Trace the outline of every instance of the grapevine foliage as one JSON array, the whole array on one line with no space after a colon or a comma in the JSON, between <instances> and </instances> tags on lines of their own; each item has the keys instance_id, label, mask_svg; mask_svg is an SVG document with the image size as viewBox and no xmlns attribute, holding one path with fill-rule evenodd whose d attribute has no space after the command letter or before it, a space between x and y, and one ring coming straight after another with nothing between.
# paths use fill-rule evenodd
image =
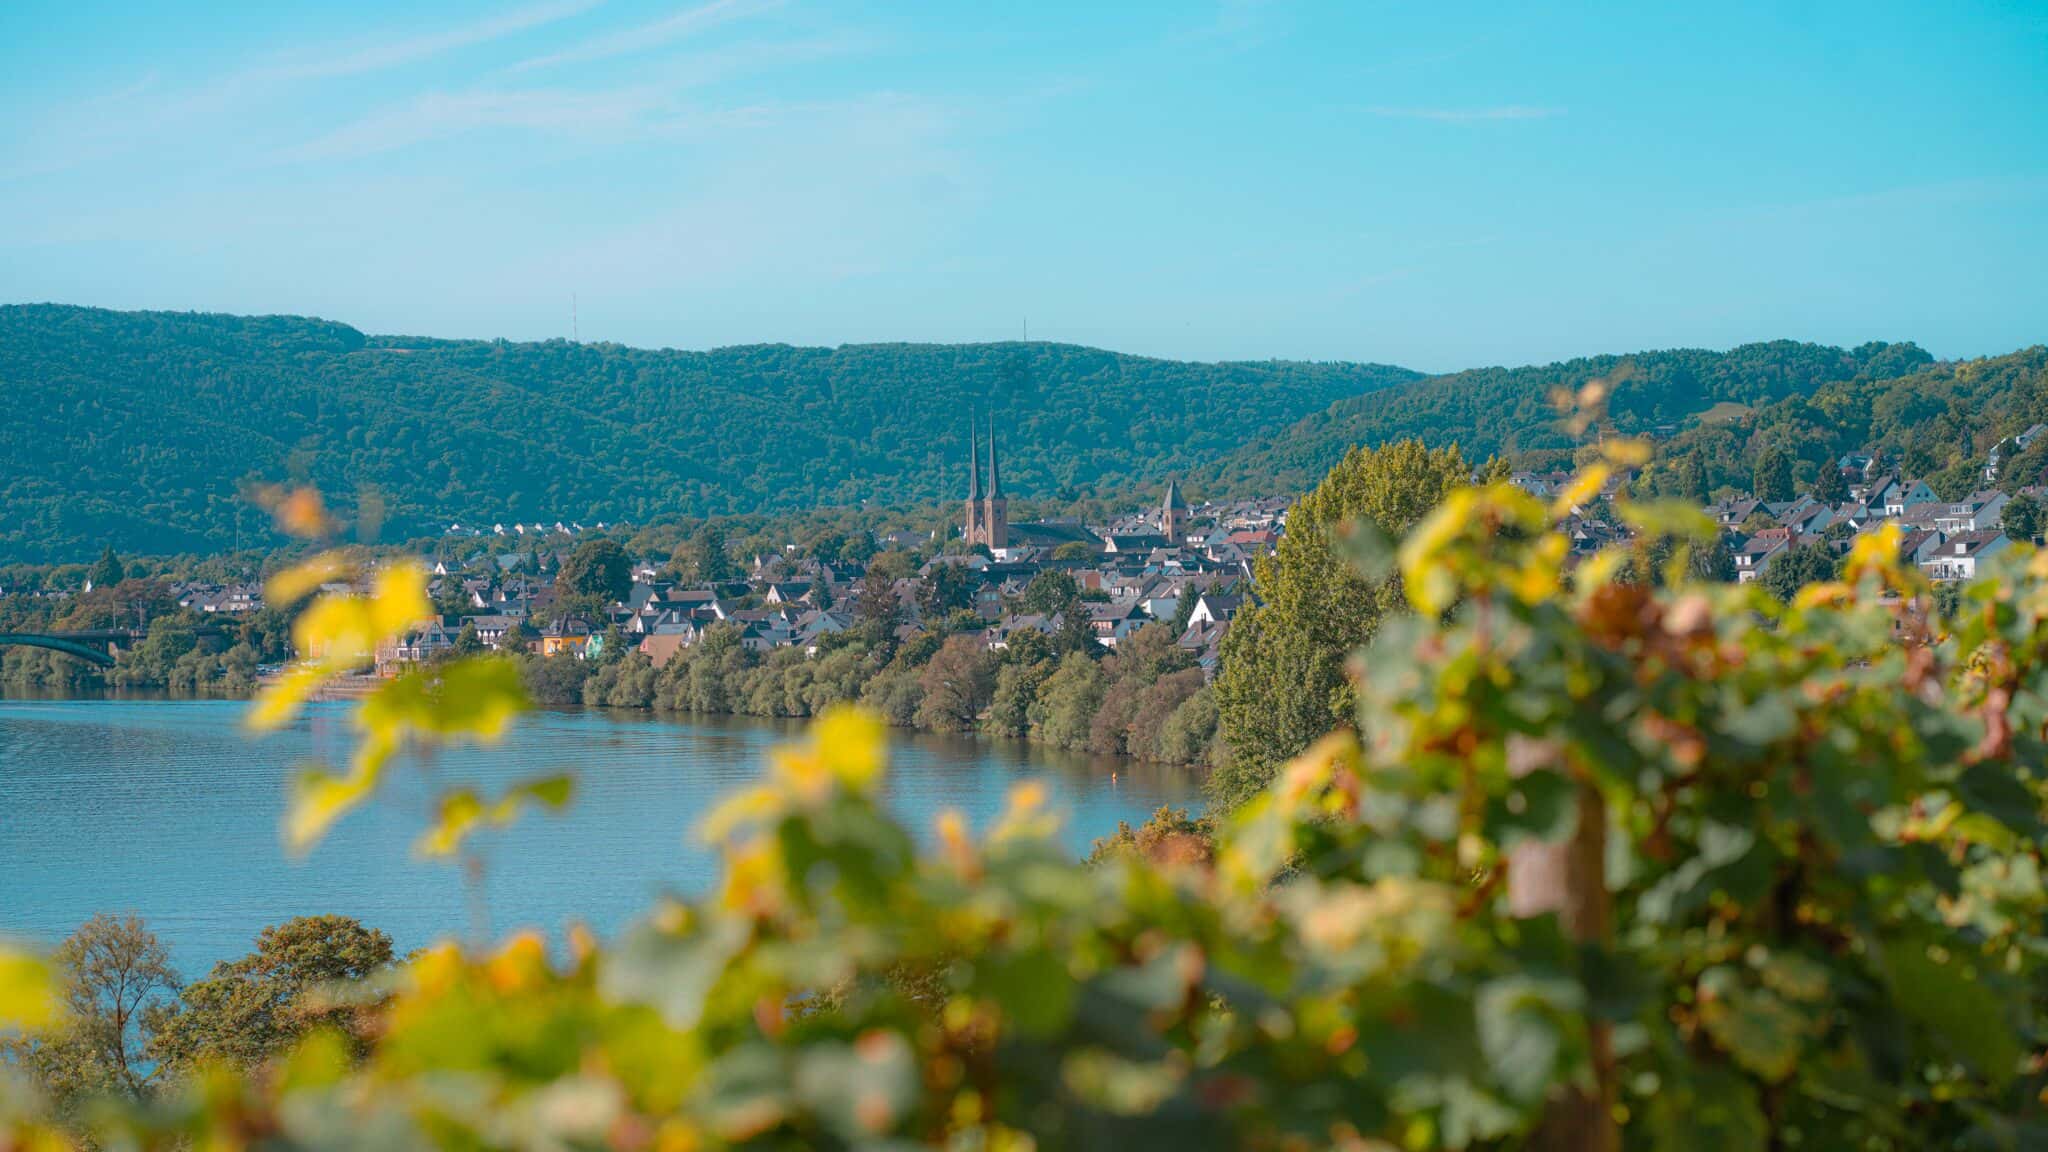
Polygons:
<instances>
[{"instance_id":1,"label":"grapevine foliage","mask_svg":"<svg viewBox=\"0 0 2048 1152\"><path fill-rule=\"evenodd\" d=\"M1683 544L1712 532L1693 509L1625 505L1642 541L1574 562L1556 524L1605 478L1599 465L1551 506L1504 485L1459 489L1398 546L1355 533L1357 559L1378 575L1397 568L1414 612L1387 622L1355 664L1360 732L1324 739L1190 851L1171 836L1082 865L1061 854L1043 792L1027 784L990 828L946 814L921 842L883 807L884 731L860 712L832 713L699 830L723 853L722 877L703 899L663 903L614 943L517 936L492 949L434 946L393 975L372 1049L356 1064L341 1037L317 1032L274 1068L205 1070L154 1103L94 1112L89 1136L103 1146L695 1149L734 1146L1031 1148L1458 1148L1542 1145L1575 1107L1592 1143L1661 1149L2016 1147L2048 1139L2041 1117L2042 771L2048 740L2048 555L2017 548L1943 620L1891 531L1861 538L1840 583L1811 586L1788 606L1755 589L1688 582ZM393 747L497 732L519 702L494 671L480 667L398 685L364 706L364 751L344 773L311 777L288 828L301 843L373 793ZM422 850L456 852L466 831L567 796L546 782L499 797L452 796ZM61 1028L42 961L0 951L0 1024ZM407 593L396 575L354 604L319 610L337 627L336 667L399 614L375 598ZM73 1141L18 1090L0 1123L0 1142Z\"/></svg>"}]
</instances>

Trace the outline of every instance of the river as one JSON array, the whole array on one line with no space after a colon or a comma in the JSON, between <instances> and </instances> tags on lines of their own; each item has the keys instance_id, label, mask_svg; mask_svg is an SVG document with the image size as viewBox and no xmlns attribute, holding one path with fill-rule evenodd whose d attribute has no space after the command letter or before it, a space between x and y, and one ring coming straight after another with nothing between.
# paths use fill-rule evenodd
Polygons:
<instances>
[{"instance_id":1,"label":"river","mask_svg":"<svg viewBox=\"0 0 2048 1152\"><path fill-rule=\"evenodd\" d=\"M715 876L715 861L692 833L715 800L757 778L766 751L799 729L756 721L668 721L637 713L545 711L527 715L498 745L444 750L428 766L435 782L467 782L486 788L565 770L577 778L577 799L564 815L527 814L515 827L479 837L485 867L475 888L452 865L415 860L410 846L426 821L429 792L417 762L402 762L372 806L349 815L303 861L288 858L277 835L287 782L297 767L319 756L338 763L350 740L347 704L317 704L290 729L258 740L243 734L237 701L108 700L0 701L0 935L53 944L95 912L135 913L165 940L182 974L192 979L220 960L248 953L260 928L302 914L343 913L390 933L401 952L443 937L533 927L555 934L575 920L608 934L636 917L661 893L701 894ZM1023 744L901 733L893 735L886 800L922 839L940 808L957 807L983 828L1019 780L1041 778L1064 813L1066 847L1079 854L1120 820L1139 822L1161 803L1198 805L1197 787L1186 775L1130 763L1060 756Z\"/></svg>"}]
</instances>

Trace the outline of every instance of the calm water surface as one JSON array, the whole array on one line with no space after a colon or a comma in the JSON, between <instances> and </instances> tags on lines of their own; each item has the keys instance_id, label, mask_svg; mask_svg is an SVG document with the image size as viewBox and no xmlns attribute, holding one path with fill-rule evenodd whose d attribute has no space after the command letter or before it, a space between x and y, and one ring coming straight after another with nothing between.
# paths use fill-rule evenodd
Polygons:
<instances>
[{"instance_id":1,"label":"calm water surface","mask_svg":"<svg viewBox=\"0 0 2048 1152\"><path fill-rule=\"evenodd\" d=\"M277 833L288 778L310 758L342 759L350 738L346 705L317 705L290 730L252 741L238 727L244 704L221 701L74 700L0 703L0 935L55 942L96 911L134 912L165 938L188 979L219 960L247 953L261 927L301 914L345 913L390 933L402 950L471 930L480 913L457 868L414 860L410 846L426 822L429 795L416 762L401 763L373 806L350 815L303 861L286 857ZM751 722L667 722L629 713L543 712L525 717L504 743L441 753L429 767L435 780L494 786L563 770L577 776L578 799L564 816L529 814L516 827L480 838L487 864L481 886L491 932L534 926L553 933L574 919L610 933L643 912L658 893L701 893L714 877L714 862L690 833L715 800L757 778L765 751L795 729ZM904 734L893 741L887 800L922 838L939 808L959 807L980 827L1001 810L1009 788L1022 779L1043 778L1067 816L1066 843L1078 853L1121 820L1139 821L1161 802L1189 803L1197 790L1188 777L1125 763L1057 757L1027 746Z\"/></svg>"}]
</instances>

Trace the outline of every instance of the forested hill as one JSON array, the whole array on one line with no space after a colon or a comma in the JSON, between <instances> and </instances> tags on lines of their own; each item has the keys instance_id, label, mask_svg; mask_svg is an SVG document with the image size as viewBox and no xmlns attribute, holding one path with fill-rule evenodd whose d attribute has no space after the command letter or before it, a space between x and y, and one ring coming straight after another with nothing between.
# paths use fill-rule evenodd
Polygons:
<instances>
[{"instance_id":1,"label":"forested hill","mask_svg":"<svg viewBox=\"0 0 2048 1152\"><path fill-rule=\"evenodd\" d=\"M63 306L0 306L0 559L88 559L105 543L145 553L204 550L260 540L265 521L242 498L250 482L310 479L343 505L366 487L380 492L392 532L416 532L453 520L646 520L652 517L925 499L964 492L968 414L994 415L1000 434L1004 485L1012 494L1047 497L1123 490L1210 464L1342 399L1419 379L1419 374L1383 365L1324 363L1181 363L1047 343L849 346L832 349L768 345L690 352L600 344L451 341L367 336L342 324L304 318L122 312Z\"/></svg>"},{"instance_id":2,"label":"forested hill","mask_svg":"<svg viewBox=\"0 0 2048 1152\"><path fill-rule=\"evenodd\" d=\"M1985 486L1984 471L1992 448L2002 439L2048 420L2048 347L2038 346L2005 355L1945 364L1929 364L1897 377L1866 377L1829 383L1811 394L1787 397L1728 422L1701 422L1688 427L1662 446L1643 482L1653 491L1673 495L1753 486L1759 460L1777 451L1791 458L1794 488L1809 491L1825 467L1847 453L1871 450L1882 456L1887 470L1927 480L1941 498L1954 500ZM1997 474L1997 484L2008 491L2048 481L2048 436L2022 452L2006 454Z\"/></svg>"},{"instance_id":3,"label":"forested hill","mask_svg":"<svg viewBox=\"0 0 2048 1152\"><path fill-rule=\"evenodd\" d=\"M1608 405L1616 429L1635 435L1664 426L1685 426L1722 404L1715 417L1742 415L1740 409L1809 394L1832 382L1895 378L1924 368L1932 359L1915 345L1872 343L1851 350L1787 341L1744 345L1725 352L1687 349L1601 356L1523 368L1483 368L1434 377L1400 388L1349 396L1295 423L1281 434L1252 441L1202 476L1230 490L1279 486L1290 491L1312 486L1354 444L1374 445L1415 436L1435 446L1457 443L1474 463L1498 453L1526 460L1567 453L1575 445L1560 424L1551 394L1558 388L1576 389L1596 378L1620 379Z\"/></svg>"}]
</instances>

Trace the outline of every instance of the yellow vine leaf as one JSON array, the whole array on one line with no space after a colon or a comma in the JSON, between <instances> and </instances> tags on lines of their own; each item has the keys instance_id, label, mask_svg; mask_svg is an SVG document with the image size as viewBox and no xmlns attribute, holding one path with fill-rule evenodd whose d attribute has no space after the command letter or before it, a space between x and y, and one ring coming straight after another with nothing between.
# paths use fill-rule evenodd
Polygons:
<instances>
[{"instance_id":1,"label":"yellow vine leaf","mask_svg":"<svg viewBox=\"0 0 2048 1152\"><path fill-rule=\"evenodd\" d=\"M1834 581L1825 581L1807 585L1799 589L1792 603L1794 610L1805 610L1827 605L1846 606L1854 602L1854 593L1849 585Z\"/></svg>"},{"instance_id":2,"label":"yellow vine leaf","mask_svg":"<svg viewBox=\"0 0 2048 1152\"><path fill-rule=\"evenodd\" d=\"M1477 504L1478 494L1472 489L1460 489L1451 493L1439 507L1427 517L1401 545L1398 554L1406 595L1418 610L1427 615L1435 615L1447 608L1456 595L1456 582L1444 556L1463 531Z\"/></svg>"},{"instance_id":3,"label":"yellow vine leaf","mask_svg":"<svg viewBox=\"0 0 2048 1152\"><path fill-rule=\"evenodd\" d=\"M699 828L699 836L705 843L716 844L726 841L741 829L764 823L780 815L785 809L783 792L775 786L763 785L733 793L720 802L702 821Z\"/></svg>"},{"instance_id":4,"label":"yellow vine leaf","mask_svg":"<svg viewBox=\"0 0 2048 1152\"><path fill-rule=\"evenodd\" d=\"M416 843L415 850L424 857L443 857L453 855L459 848L462 841L484 816L484 805L472 789L460 788L444 792L438 801L435 822Z\"/></svg>"},{"instance_id":5,"label":"yellow vine leaf","mask_svg":"<svg viewBox=\"0 0 2048 1152\"><path fill-rule=\"evenodd\" d=\"M1029 780L1015 785L1009 790L1006 807L990 831L989 840L994 843L1027 838L1048 839L1057 833L1060 823L1058 816L1047 809L1048 791L1043 781Z\"/></svg>"},{"instance_id":6,"label":"yellow vine leaf","mask_svg":"<svg viewBox=\"0 0 2048 1152\"><path fill-rule=\"evenodd\" d=\"M46 1028L57 1020L59 1008L54 978L47 961L38 956L0 943L0 1031L16 1029L31 1030Z\"/></svg>"},{"instance_id":7,"label":"yellow vine leaf","mask_svg":"<svg viewBox=\"0 0 2048 1152\"><path fill-rule=\"evenodd\" d=\"M827 711L817 722L813 730L814 743L830 774L840 783L853 791L865 793L880 779L885 763L885 737L881 721L871 713L854 707L840 706Z\"/></svg>"},{"instance_id":8,"label":"yellow vine leaf","mask_svg":"<svg viewBox=\"0 0 2048 1152\"><path fill-rule=\"evenodd\" d=\"M344 777L316 769L302 773L294 785L284 822L284 837L288 851L301 856L317 843L340 817L363 802L374 789L381 774L381 763L367 765L359 761L355 769Z\"/></svg>"},{"instance_id":9,"label":"yellow vine leaf","mask_svg":"<svg viewBox=\"0 0 2048 1152\"><path fill-rule=\"evenodd\" d=\"M1610 464L1618 468L1631 468L1640 467L1648 462L1652 455L1652 446L1648 441L1637 438L1616 438L1603 442L1600 449L1602 457Z\"/></svg>"},{"instance_id":10,"label":"yellow vine leaf","mask_svg":"<svg viewBox=\"0 0 2048 1152\"><path fill-rule=\"evenodd\" d=\"M273 514L278 528L287 534L303 538L312 538L327 535L331 528L331 522L326 512L323 499L318 489L310 486L296 489L286 493L273 493Z\"/></svg>"},{"instance_id":11,"label":"yellow vine leaf","mask_svg":"<svg viewBox=\"0 0 2048 1152\"><path fill-rule=\"evenodd\" d=\"M291 668L256 697L244 720L246 727L258 732L272 731L288 722L328 677L328 671L315 663Z\"/></svg>"},{"instance_id":12,"label":"yellow vine leaf","mask_svg":"<svg viewBox=\"0 0 2048 1152\"><path fill-rule=\"evenodd\" d=\"M977 851L970 836L966 817L957 809L949 807L940 811L934 821L941 858L957 873L970 876L976 872Z\"/></svg>"},{"instance_id":13,"label":"yellow vine leaf","mask_svg":"<svg viewBox=\"0 0 2048 1152\"><path fill-rule=\"evenodd\" d=\"M789 811L815 807L839 791L853 795L868 795L882 778L886 761L885 731L879 719L859 708L842 705L825 712L811 727L808 739L800 744L778 748L771 752L767 779L762 785L734 794L718 804L699 826L698 835L707 843L723 843L742 830L770 822Z\"/></svg>"},{"instance_id":14,"label":"yellow vine leaf","mask_svg":"<svg viewBox=\"0 0 2048 1152\"><path fill-rule=\"evenodd\" d=\"M1601 491L1612 475L1612 468L1606 463L1597 463L1590 466L1576 476L1571 483L1558 494L1551 505L1552 518L1562 519L1576 508L1589 502Z\"/></svg>"},{"instance_id":15,"label":"yellow vine leaf","mask_svg":"<svg viewBox=\"0 0 2048 1152\"><path fill-rule=\"evenodd\" d=\"M455 855L468 835L482 827L506 827L516 820L523 807L532 804L555 810L565 808L573 795L573 781L567 776L554 776L517 784L488 806L473 789L457 788L443 793L438 802L435 822L416 843L415 848L422 855L433 859Z\"/></svg>"},{"instance_id":16,"label":"yellow vine leaf","mask_svg":"<svg viewBox=\"0 0 2048 1152\"><path fill-rule=\"evenodd\" d=\"M287 604L295 602L316 590L322 585L346 575L349 568L338 552L323 552L299 564L275 574L265 583L265 596L268 601L275 604Z\"/></svg>"}]
</instances>

